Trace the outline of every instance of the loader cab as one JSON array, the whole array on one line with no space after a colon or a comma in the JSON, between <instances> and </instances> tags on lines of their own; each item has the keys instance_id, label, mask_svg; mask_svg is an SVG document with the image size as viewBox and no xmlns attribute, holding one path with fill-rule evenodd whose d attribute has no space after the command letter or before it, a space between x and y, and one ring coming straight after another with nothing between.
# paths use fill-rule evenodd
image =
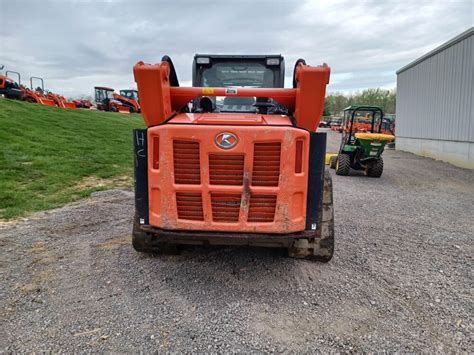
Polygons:
<instances>
[{"instance_id":1,"label":"loader cab","mask_svg":"<svg viewBox=\"0 0 474 355\"><path fill-rule=\"evenodd\" d=\"M95 87L95 101L98 103L104 103L108 101L109 100L113 99L113 95L114 89L106 87Z\"/></svg>"},{"instance_id":2,"label":"loader cab","mask_svg":"<svg viewBox=\"0 0 474 355\"><path fill-rule=\"evenodd\" d=\"M113 98L114 89L107 87L94 87L95 93L95 99L97 106L98 110L108 111L111 109L110 105Z\"/></svg>"},{"instance_id":3,"label":"loader cab","mask_svg":"<svg viewBox=\"0 0 474 355\"><path fill-rule=\"evenodd\" d=\"M279 55L218 55L196 54L194 58L192 71L193 75L192 82L194 87L228 87L238 89L239 87L260 88L284 88L285 66L285 62L283 56ZM222 112L254 112L267 113L269 107L276 105L267 98L243 97L213 97L205 101L204 106L201 101L202 97L193 100L192 111L199 112L200 110Z\"/></svg>"},{"instance_id":4,"label":"loader cab","mask_svg":"<svg viewBox=\"0 0 474 355\"><path fill-rule=\"evenodd\" d=\"M137 90L129 89L122 89L124 90L120 90L120 95L130 99L132 99L138 102L139 100L138 96L138 92Z\"/></svg>"}]
</instances>

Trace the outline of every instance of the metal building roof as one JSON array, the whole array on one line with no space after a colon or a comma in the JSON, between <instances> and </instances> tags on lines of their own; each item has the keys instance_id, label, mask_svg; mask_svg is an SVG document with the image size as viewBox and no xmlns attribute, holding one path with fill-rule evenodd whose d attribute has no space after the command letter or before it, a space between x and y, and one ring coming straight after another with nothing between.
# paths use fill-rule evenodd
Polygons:
<instances>
[{"instance_id":1,"label":"metal building roof","mask_svg":"<svg viewBox=\"0 0 474 355\"><path fill-rule=\"evenodd\" d=\"M474 34L474 27L469 28L469 29L455 37L438 47L408 64L403 67L396 72L397 75L413 67L429 58L446 49L452 46L470 36Z\"/></svg>"}]
</instances>

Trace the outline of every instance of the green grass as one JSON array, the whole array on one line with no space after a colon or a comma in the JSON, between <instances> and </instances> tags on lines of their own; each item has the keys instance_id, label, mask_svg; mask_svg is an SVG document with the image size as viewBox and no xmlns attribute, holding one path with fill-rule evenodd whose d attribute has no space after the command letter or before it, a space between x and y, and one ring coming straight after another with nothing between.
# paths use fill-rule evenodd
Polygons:
<instances>
[{"instance_id":1,"label":"green grass","mask_svg":"<svg viewBox=\"0 0 474 355\"><path fill-rule=\"evenodd\" d=\"M90 195L92 192L124 184L131 185L133 170L132 137L132 128L145 127L141 115L130 115L83 110L73 110L56 108L4 99L0 99L0 219L11 219L23 216L35 211L50 209Z\"/></svg>"}]
</instances>

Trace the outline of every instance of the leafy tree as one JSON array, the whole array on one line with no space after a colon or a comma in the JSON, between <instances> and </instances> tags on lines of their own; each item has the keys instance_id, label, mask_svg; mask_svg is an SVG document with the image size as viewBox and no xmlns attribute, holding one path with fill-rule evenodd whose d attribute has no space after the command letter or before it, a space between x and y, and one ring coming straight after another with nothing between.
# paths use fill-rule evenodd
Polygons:
<instances>
[{"instance_id":1,"label":"leafy tree","mask_svg":"<svg viewBox=\"0 0 474 355\"><path fill-rule=\"evenodd\" d=\"M369 88L371 89L366 89L361 92L356 92L352 94L346 95L336 92L327 96L325 102L325 110L329 111L330 114L335 115L339 115L344 108L353 104L370 105L380 106L386 113L395 113L396 101L396 90L388 90L377 88Z\"/></svg>"}]
</instances>

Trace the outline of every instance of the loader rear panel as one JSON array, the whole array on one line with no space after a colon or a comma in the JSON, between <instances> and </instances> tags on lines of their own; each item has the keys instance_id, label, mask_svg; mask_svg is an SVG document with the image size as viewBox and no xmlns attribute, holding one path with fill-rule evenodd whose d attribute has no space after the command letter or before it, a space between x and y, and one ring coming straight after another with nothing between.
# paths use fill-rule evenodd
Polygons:
<instances>
[{"instance_id":1,"label":"loader rear panel","mask_svg":"<svg viewBox=\"0 0 474 355\"><path fill-rule=\"evenodd\" d=\"M174 230L191 230L241 232L290 233L304 230L306 217L306 198L308 174L309 132L291 127L198 125L165 124L148 129L148 174L150 205L150 224L160 228ZM232 147L220 147L217 141L224 136L231 140ZM296 141L302 146L298 153ZM295 164L299 154L298 172Z\"/></svg>"},{"instance_id":2,"label":"loader rear panel","mask_svg":"<svg viewBox=\"0 0 474 355\"><path fill-rule=\"evenodd\" d=\"M321 216L326 134L294 129L304 137L308 137L306 153L303 157L304 166L298 180L291 188L291 200L281 199L279 192L280 179L286 180L286 176L274 168L279 165L272 156L279 155L274 152L277 148L281 150L281 142L272 142L259 148L258 143L245 153L232 152L232 154L217 150L220 154L208 150L205 143L202 151L195 152L196 144L185 145L181 140L171 139L171 146L167 148L172 152L170 159L162 158L158 163L152 154L165 155L162 149L167 149L165 134L158 139L149 129L134 130L136 217L143 229L161 236L166 234L168 239L173 237L185 243L191 243L189 233L183 234L183 238L176 238L177 234L190 230L199 232L201 236L194 241L205 244L206 236L221 244L223 236L227 236L230 243L257 245L259 237L241 237L259 233L267 239L268 235L287 234L287 243L296 238L306 238L310 235L317 239ZM298 222L292 224L287 220L276 219L279 223L275 223L276 212L285 212L288 201L294 205L299 204L303 207L295 210L299 215L292 215ZM280 165L291 166L291 170L296 168L294 156L297 143L290 145L291 154L286 148ZM163 225L160 220L165 209L176 222L175 226ZM258 170L258 156L260 150L264 152L262 169ZM237 127L223 127L232 131L241 132ZM159 178L153 173L160 169L163 173ZM174 128L184 125L162 125ZM303 186L302 193L293 191ZM158 142L158 150L153 145L153 141ZM231 174L226 174L224 169L231 169ZM281 127L280 129L287 131L293 128ZM218 233L220 237L214 240L214 233ZM269 244L269 240L262 241L263 244ZM274 241L281 246L283 241ZM154 180L149 183L149 175ZM168 175L169 183L160 179L166 180ZM266 126L266 131L273 128ZM283 158L292 155L290 159Z\"/></svg>"}]
</instances>

